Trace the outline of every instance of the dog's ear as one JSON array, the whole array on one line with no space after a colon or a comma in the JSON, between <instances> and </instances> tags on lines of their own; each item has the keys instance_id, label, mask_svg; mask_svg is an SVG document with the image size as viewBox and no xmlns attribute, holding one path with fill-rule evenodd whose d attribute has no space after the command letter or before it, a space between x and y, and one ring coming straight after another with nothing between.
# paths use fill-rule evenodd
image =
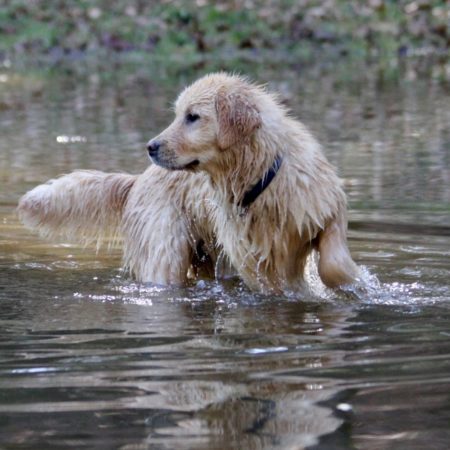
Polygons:
<instances>
[{"instance_id":1,"label":"dog's ear","mask_svg":"<svg viewBox=\"0 0 450 450\"><path fill-rule=\"evenodd\" d=\"M218 134L218 144L220 149L224 150L241 141L250 136L255 130L261 126L261 116L256 106L246 98L245 94L237 92L228 93L222 90L217 93L215 103L215 107L217 115L219 127Z\"/></svg>"}]
</instances>

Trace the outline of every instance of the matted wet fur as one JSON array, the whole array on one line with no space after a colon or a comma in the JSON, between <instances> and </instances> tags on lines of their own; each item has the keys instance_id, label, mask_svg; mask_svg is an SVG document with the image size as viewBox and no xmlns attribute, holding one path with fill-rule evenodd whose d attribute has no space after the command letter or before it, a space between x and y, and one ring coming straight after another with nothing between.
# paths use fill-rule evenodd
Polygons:
<instances>
[{"instance_id":1,"label":"matted wet fur","mask_svg":"<svg viewBox=\"0 0 450 450\"><path fill-rule=\"evenodd\" d=\"M287 289L295 289L302 285L307 256L315 249L319 252L318 271L324 283L331 288L354 282L358 275L358 270L349 253L346 240L346 199L339 178L324 156L319 145L302 123L290 116L272 94L240 77L219 73L205 76L183 91L177 100L175 119L169 127L149 142L149 151L154 163L141 175L111 174L95 171L77 171L37 187L23 196L17 209L23 222L50 237L60 234L83 241L98 240L117 232L124 240L124 263L138 281L182 285L195 273L213 272L218 256L223 255L248 286L256 290L277 292ZM281 166L269 186L244 211L239 204L246 192L265 175L277 157L282 158Z\"/></svg>"}]
</instances>

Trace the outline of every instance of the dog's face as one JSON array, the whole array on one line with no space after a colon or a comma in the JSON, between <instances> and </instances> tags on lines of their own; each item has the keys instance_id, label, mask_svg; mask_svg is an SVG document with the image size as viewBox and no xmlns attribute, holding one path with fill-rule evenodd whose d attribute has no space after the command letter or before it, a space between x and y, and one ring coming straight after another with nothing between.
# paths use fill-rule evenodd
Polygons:
<instances>
[{"instance_id":1,"label":"dog's face","mask_svg":"<svg viewBox=\"0 0 450 450\"><path fill-rule=\"evenodd\" d=\"M254 98L252 98L250 86L240 78L221 74L213 74L200 79L182 93L176 102L175 111L176 115L175 119L169 127L148 143L148 151L153 162L168 169L174 170L199 168L197 169L207 170L219 162L225 152L238 145L246 142L261 124L261 117Z\"/></svg>"}]
</instances>

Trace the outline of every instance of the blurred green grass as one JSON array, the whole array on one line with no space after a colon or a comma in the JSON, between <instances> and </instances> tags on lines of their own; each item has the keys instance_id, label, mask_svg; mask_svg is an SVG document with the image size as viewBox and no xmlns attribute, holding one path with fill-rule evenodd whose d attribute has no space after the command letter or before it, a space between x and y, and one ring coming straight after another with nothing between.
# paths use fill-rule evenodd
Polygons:
<instances>
[{"instance_id":1,"label":"blurred green grass","mask_svg":"<svg viewBox=\"0 0 450 450\"><path fill-rule=\"evenodd\" d=\"M443 0L348 0L268 0L195 1L175 0L170 1L120 0L3 0L0 9L0 58L49 57L56 59L103 52L151 54L167 61L176 60L192 63L208 58L232 58L238 55L256 59L313 60L325 52L337 58L365 59L386 65L401 56L419 56L430 55L439 60L448 60L450 45L450 2Z\"/></svg>"}]
</instances>

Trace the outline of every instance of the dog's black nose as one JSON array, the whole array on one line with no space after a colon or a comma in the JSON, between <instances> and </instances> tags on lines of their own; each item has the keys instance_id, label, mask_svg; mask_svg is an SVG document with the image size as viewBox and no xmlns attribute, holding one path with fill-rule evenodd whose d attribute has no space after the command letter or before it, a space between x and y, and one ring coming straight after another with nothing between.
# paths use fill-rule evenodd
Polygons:
<instances>
[{"instance_id":1,"label":"dog's black nose","mask_svg":"<svg viewBox=\"0 0 450 450\"><path fill-rule=\"evenodd\" d=\"M148 152L150 156L151 157L156 155L160 147L160 142L158 141L150 141L147 146Z\"/></svg>"}]
</instances>

